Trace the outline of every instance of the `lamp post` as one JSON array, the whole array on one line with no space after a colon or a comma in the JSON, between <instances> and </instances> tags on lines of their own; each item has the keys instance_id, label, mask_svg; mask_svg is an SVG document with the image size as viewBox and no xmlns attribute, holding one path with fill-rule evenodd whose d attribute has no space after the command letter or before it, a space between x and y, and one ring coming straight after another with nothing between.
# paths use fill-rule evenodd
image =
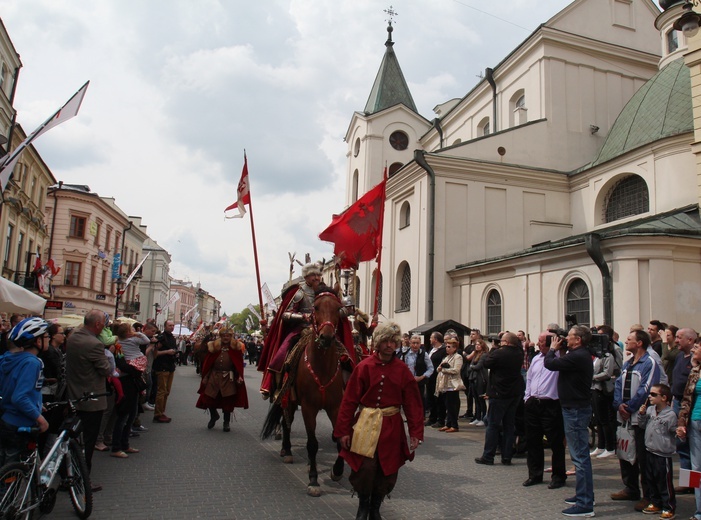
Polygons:
<instances>
[{"instance_id":1,"label":"lamp post","mask_svg":"<svg viewBox=\"0 0 701 520\"><path fill-rule=\"evenodd\" d=\"M120 274L116 280L116 289L117 289L115 301L115 310L114 314L115 320L118 316L118 311L119 305L121 298L121 296L124 291L123 289L124 283L123 277Z\"/></svg>"},{"instance_id":2,"label":"lamp post","mask_svg":"<svg viewBox=\"0 0 701 520\"><path fill-rule=\"evenodd\" d=\"M155 318L156 322L158 318L158 314L160 313L161 308L159 303L157 301L155 304L154 302Z\"/></svg>"},{"instance_id":3,"label":"lamp post","mask_svg":"<svg viewBox=\"0 0 701 520\"><path fill-rule=\"evenodd\" d=\"M182 335L182 326L184 317L184 313L182 310L180 313L180 335Z\"/></svg>"}]
</instances>

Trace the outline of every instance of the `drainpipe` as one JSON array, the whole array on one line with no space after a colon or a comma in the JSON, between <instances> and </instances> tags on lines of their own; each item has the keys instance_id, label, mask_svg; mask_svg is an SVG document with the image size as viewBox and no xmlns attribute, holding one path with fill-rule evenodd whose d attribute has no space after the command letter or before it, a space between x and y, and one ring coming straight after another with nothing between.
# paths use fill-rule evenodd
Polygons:
<instances>
[{"instance_id":1,"label":"drainpipe","mask_svg":"<svg viewBox=\"0 0 701 520\"><path fill-rule=\"evenodd\" d=\"M54 204L50 237L48 255L47 261L52 258L52 250L54 234L56 218L57 204L58 202L56 194L57 191L61 190L63 185L63 181L59 181L57 189L51 191L49 194L53 194L54 198Z\"/></svg>"},{"instance_id":2,"label":"drainpipe","mask_svg":"<svg viewBox=\"0 0 701 520\"><path fill-rule=\"evenodd\" d=\"M443 148L443 131L440 122L440 118L435 118L433 121L433 126L437 131L439 135L440 148Z\"/></svg>"},{"instance_id":3,"label":"drainpipe","mask_svg":"<svg viewBox=\"0 0 701 520\"><path fill-rule=\"evenodd\" d=\"M435 173L425 158L426 151L418 149L414 151L414 161L427 172L429 179L427 222L428 254L427 299L426 322L433 321L434 294L434 275L435 253Z\"/></svg>"},{"instance_id":4,"label":"drainpipe","mask_svg":"<svg viewBox=\"0 0 701 520\"><path fill-rule=\"evenodd\" d=\"M494 77L494 72L492 68L486 68L485 74L488 82L492 88L493 92L493 118L492 125L493 129L490 133L494 133L498 130L497 121L497 88L496 83Z\"/></svg>"},{"instance_id":5,"label":"drainpipe","mask_svg":"<svg viewBox=\"0 0 701 520\"><path fill-rule=\"evenodd\" d=\"M602 275L603 293L604 321L605 325L613 326L612 317L613 319L613 290L612 277L608 265L603 256L601 249L600 236L597 234L589 234L585 236L585 243L587 252L599 269Z\"/></svg>"}]
</instances>

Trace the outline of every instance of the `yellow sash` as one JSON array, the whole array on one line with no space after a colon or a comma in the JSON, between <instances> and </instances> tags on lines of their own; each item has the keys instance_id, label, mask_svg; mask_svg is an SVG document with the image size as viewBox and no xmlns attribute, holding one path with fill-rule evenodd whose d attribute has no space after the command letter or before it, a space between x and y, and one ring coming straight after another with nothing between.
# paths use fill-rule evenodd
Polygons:
<instances>
[{"instance_id":1,"label":"yellow sash","mask_svg":"<svg viewBox=\"0 0 701 520\"><path fill-rule=\"evenodd\" d=\"M391 416L396 414L400 411L399 407L393 406L394 407L377 408L362 407L356 423L354 426L354 433L352 437L351 452L370 458L374 457L382 426L382 420L384 416Z\"/></svg>"}]
</instances>

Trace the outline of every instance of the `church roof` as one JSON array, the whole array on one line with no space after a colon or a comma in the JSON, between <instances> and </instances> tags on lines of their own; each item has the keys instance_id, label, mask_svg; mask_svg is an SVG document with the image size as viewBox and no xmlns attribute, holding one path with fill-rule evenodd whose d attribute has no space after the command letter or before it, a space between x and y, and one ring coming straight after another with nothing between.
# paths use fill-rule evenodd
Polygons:
<instances>
[{"instance_id":1,"label":"church roof","mask_svg":"<svg viewBox=\"0 0 701 520\"><path fill-rule=\"evenodd\" d=\"M393 48L394 43L391 34L393 29L390 23L387 29L388 33L388 38L385 44L386 50L364 111L366 115L371 115L398 104L402 104L417 113L417 110Z\"/></svg>"},{"instance_id":2,"label":"church roof","mask_svg":"<svg viewBox=\"0 0 701 520\"><path fill-rule=\"evenodd\" d=\"M633 96L623 109L613 125L598 155L588 167L604 163L639 147L656 141L663 138L694 131L691 94L690 70L681 58L670 63L644 84Z\"/></svg>"},{"instance_id":3,"label":"church roof","mask_svg":"<svg viewBox=\"0 0 701 520\"><path fill-rule=\"evenodd\" d=\"M550 251L584 244L587 235L594 234L598 235L602 241L610 239L632 236L671 236L701 239L701 217L698 204L693 204L688 206L626 222L596 231L571 236L558 240L544 242L514 253L497 257L457 265L455 269L469 268L474 266L491 264L511 259L529 256Z\"/></svg>"}]
</instances>

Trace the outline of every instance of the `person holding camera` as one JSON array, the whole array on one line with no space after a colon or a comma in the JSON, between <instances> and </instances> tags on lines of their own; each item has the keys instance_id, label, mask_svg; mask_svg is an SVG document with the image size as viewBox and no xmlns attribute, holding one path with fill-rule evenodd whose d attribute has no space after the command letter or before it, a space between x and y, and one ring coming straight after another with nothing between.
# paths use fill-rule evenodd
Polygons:
<instances>
[{"instance_id":1,"label":"person holding camera","mask_svg":"<svg viewBox=\"0 0 701 520\"><path fill-rule=\"evenodd\" d=\"M515 422L516 410L523 394L524 388L524 382L521 376L521 369L523 362L523 354L522 345L515 334L506 332L502 335L499 348L490 351L483 366L490 370L487 392L489 403L487 415L487 428L485 434L485 442L482 456L475 459L476 464L493 465L496 452L499 441L499 429L503 425L502 465L510 465L513 454L513 443L515 435Z\"/></svg>"},{"instance_id":2,"label":"person holding camera","mask_svg":"<svg viewBox=\"0 0 701 520\"><path fill-rule=\"evenodd\" d=\"M660 368L650 355L650 336L644 330L634 330L629 335L626 342L626 350L633 355L623 366L621 374L616 382L614 396L614 406L618 412L618 421L623 424L629 422L632 426L635 440L636 454L635 463L631 463L626 460L619 460L622 480L625 488L611 495L611 500L623 500L638 501L634 507L635 511L642 511L650 504L650 491L646 475L644 470L646 462L645 435L644 429L638 426L639 409L647 400L652 386L660 384Z\"/></svg>"},{"instance_id":3,"label":"person holding camera","mask_svg":"<svg viewBox=\"0 0 701 520\"><path fill-rule=\"evenodd\" d=\"M571 506L561 511L564 516L574 516L593 517L594 496L592 467L589 452L589 436L588 427L592 416L591 393L591 385L593 374L593 364L588 347L591 340L591 333L588 327L576 325L570 329L565 342L562 337L554 338L543 363L548 370L559 372L557 387L562 411L565 434L571 459L575 466L576 490L575 496L564 501ZM555 356L559 352L559 357Z\"/></svg>"}]
</instances>

